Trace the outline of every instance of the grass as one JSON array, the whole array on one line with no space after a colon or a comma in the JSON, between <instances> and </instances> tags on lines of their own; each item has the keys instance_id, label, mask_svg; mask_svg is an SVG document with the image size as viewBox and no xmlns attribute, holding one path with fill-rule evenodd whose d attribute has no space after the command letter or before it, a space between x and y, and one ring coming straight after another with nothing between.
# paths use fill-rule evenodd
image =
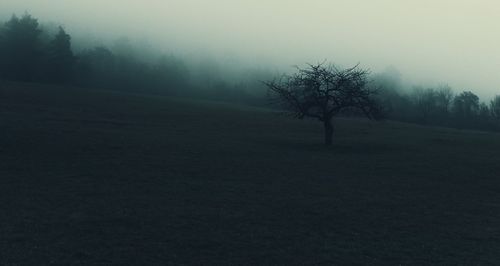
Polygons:
<instances>
[{"instance_id":1,"label":"grass","mask_svg":"<svg viewBox=\"0 0 500 266\"><path fill-rule=\"evenodd\" d=\"M224 265L358 264L369 265L425 265L429 264L470 265L500 265L500 134L425 127L393 122L379 123L354 119L337 119L334 145L330 148L322 147L322 125L313 121L297 121L271 111L227 104L23 84L6 84L0 90L0 265L127 265L203 264Z\"/></svg>"}]
</instances>

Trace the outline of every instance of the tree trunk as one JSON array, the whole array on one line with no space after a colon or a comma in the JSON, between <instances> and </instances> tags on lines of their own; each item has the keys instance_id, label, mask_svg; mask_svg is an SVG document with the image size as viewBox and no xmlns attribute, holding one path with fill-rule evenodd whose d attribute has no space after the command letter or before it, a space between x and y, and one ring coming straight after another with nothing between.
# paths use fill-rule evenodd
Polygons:
<instances>
[{"instance_id":1,"label":"tree trunk","mask_svg":"<svg viewBox=\"0 0 500 266\"><path fill-rule=\"evenodd\" d=\"M333 142L333 136L334 128L331 119L327 119L324 121L325 135L325 145L327 146L331 146Z\"/></svg>"}]
</instances>

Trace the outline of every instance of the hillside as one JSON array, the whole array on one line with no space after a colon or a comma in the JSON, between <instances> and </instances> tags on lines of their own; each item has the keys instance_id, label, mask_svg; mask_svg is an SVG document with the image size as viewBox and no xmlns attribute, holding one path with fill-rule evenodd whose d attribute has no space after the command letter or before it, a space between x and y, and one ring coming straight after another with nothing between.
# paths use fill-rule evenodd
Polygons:
<instances>
[{"instance_id":1,"label":"hillside","mask_svg":"<svg viewBox=\"0 0 500 266\"><path fill-rule=\"evenodd\" d=\"M424 127L388 121L379 123L355 119L337 119L334 147L323 148L321 123L294 120L276 112L228 104L48 86L6 83L0 86L0 265L51 264L201 264L228 265L251 264L377 264L394 265L455 264L500 264L500 134Z\"/></svg>"}]
</instances>

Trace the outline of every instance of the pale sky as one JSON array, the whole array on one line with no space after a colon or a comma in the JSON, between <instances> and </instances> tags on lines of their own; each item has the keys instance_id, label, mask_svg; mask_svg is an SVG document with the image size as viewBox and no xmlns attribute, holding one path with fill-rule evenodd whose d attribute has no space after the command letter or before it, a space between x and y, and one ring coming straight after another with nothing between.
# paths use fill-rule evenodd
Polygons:
<instances>
[{"instance_id":1,"label":"pale sky","mask_svg":"<svg viewBox=\"0 0 500 266\"><path fill-rule=\"evenodd\" d=\"M281 67L308 62L318 62L327 59L341 65L361 64L376 71L392 65L399 69L405 78L415 83L431 84L448 83L457 91L472 90L484 98L500 93L500 1L487 0L331 0L121 0L0 0L0 16L27 11L42 21L52 21L64 23L68 31L86 31L102 35L112 31L112 36L148 37L151 42L170 50L188 53L194 51L208 51L215 56L235 56L245 61Z\"/></svg>"}]
</instances>

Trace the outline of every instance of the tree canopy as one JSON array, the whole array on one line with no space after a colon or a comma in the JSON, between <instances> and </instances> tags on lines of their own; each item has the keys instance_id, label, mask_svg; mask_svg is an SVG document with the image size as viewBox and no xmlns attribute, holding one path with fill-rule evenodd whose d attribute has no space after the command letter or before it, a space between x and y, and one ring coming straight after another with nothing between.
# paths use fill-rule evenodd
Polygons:
<instances>
[{"instance_id":1,"label":"tree canopy","mask_svg":"<svg viewBox=\"0 0 500 266\"><path fill-rule=\"evenodd\" d=\"M3 40L2 45L3 55L2 72L6 78L14 80L22 80L31 81L36 79L36 71L39 66L40 60L42 54L39 39L41 32L38 21L30 15L26 13L20 18L14 15L13 15L9 21L5 23L5 27L3 35Z\"/></svg>"},{"instance_id":2,"label":"tree canopy","mask_svg":"<svg viewBox=\"0 0 500 266\"><path fill-rule=\"evenodd\" d=\"M297 68L298 70L294 75L285 75L278 79L265 83L268 87L274 96L275 101L291 112L296 117L301 119L307 117L315 118L324 123L325 129L325 145L331 145L333 130L332 118L336 116L342 112L349 111L359 112L369 118L374 119L378 119L382 117L382 109L373 96L377 93L370 85L368 79L369 71L361 68L357 65L351 68L343 69L331 64L327 65L323 64L319 64L313 65L309 64L307 68Z\"/></svg>"},{"instance_id":3,"label":"tree canopy","mask_svg":"<svg viewBox=\"0 0 500 266\"><path fill-rule=\"evenodd\" d=\"M66 33L62 27L59 27L59 31L49 45L46 64L47 68L47 77L50 81L57 82L67 82L72 79L73 71L74 66L76 62L76 59L71 49L71 39L70 35Z\"/></svg>"}]
</instances>

